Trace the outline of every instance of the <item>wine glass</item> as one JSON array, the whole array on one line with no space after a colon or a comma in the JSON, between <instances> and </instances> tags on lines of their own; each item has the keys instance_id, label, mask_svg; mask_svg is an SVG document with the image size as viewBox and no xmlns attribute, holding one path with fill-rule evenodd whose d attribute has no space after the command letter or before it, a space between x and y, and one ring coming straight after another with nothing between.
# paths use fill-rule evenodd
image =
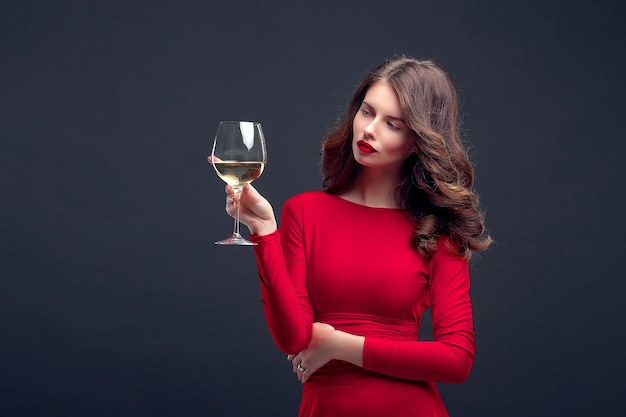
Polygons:
<instances>
[{"instance_id":1,"label":"wine glass","mask_svg":"<svg viewBox=\"0 0 626 417\"><path fill-rule=\"evenodd\" d=\"M236 195L240 193L244 185L250 183L261 175L266 163L266 147L261 124L257 122L241 121L220 121L214 140L211 156L212 164L218 176L233 188ZM215 244L226 245L256 245L249 241L242 237L239 231L239 206L237 206L233 232L229 238L215 242Z\"/></svg>"}]
</instances>

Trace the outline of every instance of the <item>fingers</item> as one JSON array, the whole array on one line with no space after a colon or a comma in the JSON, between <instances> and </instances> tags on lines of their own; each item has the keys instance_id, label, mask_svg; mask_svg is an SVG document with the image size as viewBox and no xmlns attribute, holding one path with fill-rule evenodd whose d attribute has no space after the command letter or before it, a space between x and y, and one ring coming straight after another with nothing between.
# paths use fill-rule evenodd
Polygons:
<instances>
[{"instance_id":1,"label":"fingers","mask_svg":"<svg viewBox=\"0 0 626 417\"><path fill-rule=\"evenodd\" d=\"M232 186L228 185L225 186L225 191L227 195L227 197L233 197L235 196L235 192Z\"/></svg>"},{"instance_id":2,"label":"fingers","mask_svg":"<svg viewBox=\"0 0 626 417\"><path fill-rule=\"evenodd\" d=\"M300 364L302 360L299 355L288 355L287 358L292 364L292 368L293 372L297 374L298 372L298 367Z\"/></svg>"},{"instance_id":3,"label":"fingers","mask_svg":"<svg viewBox=\"0 0 626 417\"><path fill-rule=\"evenodd\" d=\"M292 368L293 372L297 375L298 379L301 383L305 383L308 379L311 373L307 368L307 366L304 362L300 354L296 355L288 355L286 359L292 362Z\"/></svg>"},{"instance_id":4,"label":"fingers","mask_svg":"<svg viewBox=\"0 0 626 417\"><path fill-rule=\"evenodd\" d=\"M226 196L226 210L231 216L235 214L235 209L239 201L239 195L236 194L233 189L230 185L227 185L225 189L227 195Z\"/></svg>"},{"instance_id":5,"label":"fingers","mask_svg":"<svg viewBox=\"0 0 626 417\"><path fill-rule=\"evenodd\" d=\"M256 204L263 200L265 200L264 199L260 193L250 184L245 184L241 191L241 195L242 195L244 199L252 204Z\"/></svg>"},{"instance_id":6,"label":"fingers","mask_svg":"<svg viewBox=\"0 0 626 417\"><path fill-rule=\"evenodd\" d=\"M227 197L227 208L232 207L237 207L241 203L247 205L245 206L253 205L259 201L259 199L262 199L261 195L249 184L245 184L239 192L235 192L234 188L230 185L226 185L225 190ZM247 203L242 203L244 201Z\"/></svg>"},{"instance_id":7,"label":"fingers","mask_svg":"<svg viewBox=\"0 0 626 417\"><path fill-rule=\"evenodd\" d=\"M225 190L227 195L226 200L226 211L231 217L236 217L237 213L237 209L239 209L239 218L240 222L246 225L252 234L265 235L274 232L277 228L276 219L271 204L253 187L249 184L245 184L241 190L235 190L231 185L226 185Z\"/></svg>"},{"instance_id":8,"label":"fingers","mask_svg":"<svg viewBox=\"0 0 626 417\"><path fill-rule=\"evenodd\" d=\"M249 184L245 184L240 190L240 192L235 192L235 190L232 186L227 184L225 187L225 191L227 195L235 196L238 199L240 195L250 196L253 195L259 195L257 191L254 189L252 194L249 189L253 187Z\"/></svg>"},{"instance_id":9,"label":"fingers","mask_svg":"<svg viewBox=\"0 0 626 417\"><path fill-rule=\"evenodd\" d=\"M298 379L303 385L315 371L310 365L306 365L302 361L297 367L296 366L297 370Z\"/></svg>"}]
</instances>

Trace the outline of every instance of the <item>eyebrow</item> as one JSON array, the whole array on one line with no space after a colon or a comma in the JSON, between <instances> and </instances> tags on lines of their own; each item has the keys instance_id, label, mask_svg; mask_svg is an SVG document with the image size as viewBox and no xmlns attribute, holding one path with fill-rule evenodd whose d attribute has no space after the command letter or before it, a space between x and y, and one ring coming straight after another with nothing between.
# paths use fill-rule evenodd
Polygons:
<instances>
[{"instance_id":1,"label":"eyebrow","mask_svg":"<svg viewBox=\"0 0 626 417\"><path fill-rule=\"evenodd\" d=\"M401 122L402 123L406 125L406 123L404 119L400 117L397 117L389 115L387 117L395 121ZM365 100L361 103L373 109L375 108Z\"/></svg>"}]
</instances>

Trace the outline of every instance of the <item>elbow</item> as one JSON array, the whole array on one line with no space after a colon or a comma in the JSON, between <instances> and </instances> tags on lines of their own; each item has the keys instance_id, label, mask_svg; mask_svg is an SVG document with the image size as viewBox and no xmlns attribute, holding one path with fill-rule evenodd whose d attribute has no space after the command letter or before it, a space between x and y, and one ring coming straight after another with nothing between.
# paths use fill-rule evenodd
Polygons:
<instances>
[{"instance_id":1,"label":"elbow","mask_svg":"<svg viewBox=\"0 0 626 417\"><path fill-rule=\"evenodd\" d=\"M273 340L280 351L286 354L297 354L308 347L311 337L311 332L304 331L302 332L282 332L272 331Z\"/></svg>"},{"instance_id":2,"label":"elbow","mask_svg":"<svg viewBox=\"0 0 626 417\"><path fill-rule=\"evenodd\" d=\"M453 375L451 375L451 380L447 382L449 383L454 384L460 384L465 383L468 378L470 374L471 369L471 365L462 369L460 369Z\"/></svg>"},{"instance_id":3,"label":"elbow","mask_svg":"<svg viewBox=\"0 0 626 417\"><path fill-rule=\"evenodd\" d=\"M288 340L284 341L276 340L275 338L275 343L280 351L286 354L290 354L294 355L299 353L307 347L308 347L308 343L303 343L301 342Z\"/></svg>"},{"instance_id":4,"label":"elbow","mask_svg":"<svg viewBox=\"0 0 626 417\"><path fill-rule=\"evenodd\" d=\"M448 371L446 381L441 381L444 382L454 384L462 384L468 379L471 372L475 356L475 346L473 337L467 339L455 340L449 340L443 343L448 347L447 355Z\"/></svg>"},{"instance_id":5,"label":"elbow","mask_svg":"<svg viewBox=\"0 0 626 417\"><path fill-rule=\"evenodd\" d=\"M474 357L474 351L464 349L458 346L448 345L448 349L445 361L445 365L442 369L446 369L441 375L440 382L454 384L462 384L468 379L473 365Z\"/></svg>"},{"instance_id":6,"label":"elbow","mask_svg":"<svg viewBox=\"0 0 626 417\"><path fill-rule=\"evenodd\" d=\"M472 368L473 362L473 357L459 357L455 367L452 370L448 376L448 380L444 382L454 384L461 384L465 382L468 378L470 374Z\"/></svg>"},{"instance_id":7,"label":"elbow","mask_svg":"<svg viewBox=\"0 0 626 417\"><path fill-rule=\"evenodd\" d=\"M275 344L280 351L289 354L296 354L307 348L311 340L312 326L305 323L289 323L277 322L268 318L267 322L270 333Z\"/></svg>"}]
</instances>

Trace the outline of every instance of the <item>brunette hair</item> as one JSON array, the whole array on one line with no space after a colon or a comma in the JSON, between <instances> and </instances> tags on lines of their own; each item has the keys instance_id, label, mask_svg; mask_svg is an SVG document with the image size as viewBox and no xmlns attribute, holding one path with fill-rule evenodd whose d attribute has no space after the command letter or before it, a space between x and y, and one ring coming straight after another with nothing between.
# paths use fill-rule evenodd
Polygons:
<instances>
[{"instance_id":1,"label":"brunette hair","mask_svg":"<svg viewBox=\"0 0 626 417\"><path fill-rule=\"evenodd\" d=\"M460 122L458 116L458 99L456 91L446 72L431 60L419 60L403 56L387 61L370 72L357 88L353 95L343 118L335 128L330 131L321 148L321 170L324 190L331 194L340 194L349 190L359 173L360 165L355 161L352 151L352 122L368 90L375 82L382 81L391 86L398 96L404 121L414 134L417 151L407 158L402 167L402 181L396 189L396 197L400 206L410 212L415 225L411 238L412 244L419 253L429 257L436 251L438 238L443 235L448 237L449 248L459 255L469 258L472 253L484 250L492 243L491 237L485 232L484 215L480 210L478 195L473 191L474 179L474 170L460 136Z\"/></svg>"}]
</instances>

